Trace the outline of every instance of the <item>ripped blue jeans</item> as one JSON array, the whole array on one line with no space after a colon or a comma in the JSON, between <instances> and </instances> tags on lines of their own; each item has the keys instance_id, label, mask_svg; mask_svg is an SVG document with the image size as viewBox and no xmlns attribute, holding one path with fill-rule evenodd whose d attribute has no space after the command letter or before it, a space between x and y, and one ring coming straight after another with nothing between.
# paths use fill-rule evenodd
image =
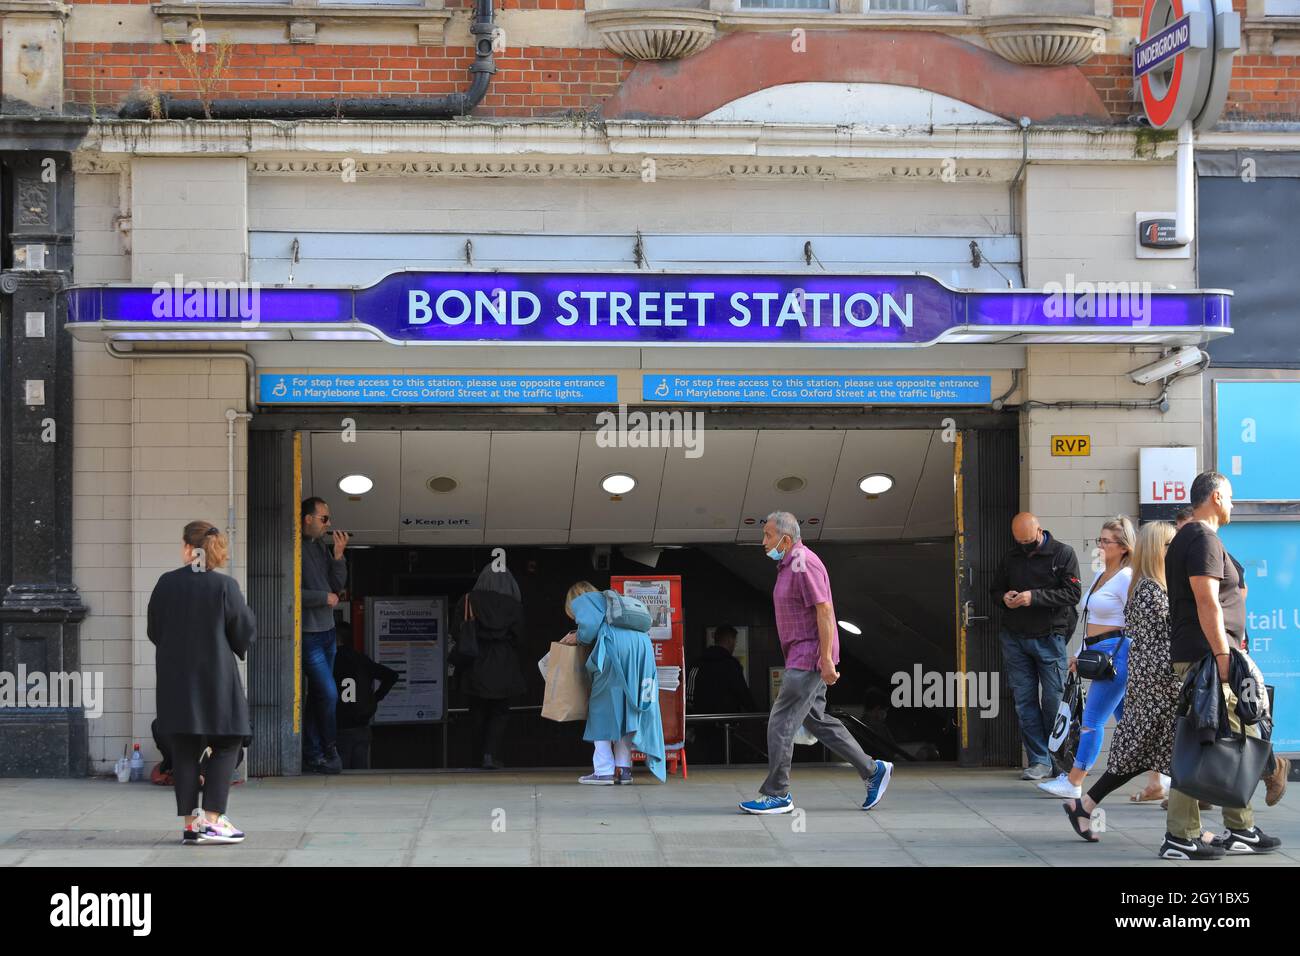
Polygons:
<instances>
[{"instance_id":1,"label":"ripped blue jeans","mask_svg":"<svg viewBox=\"0 0 1300 956\"><path fill-rule=\"evenodd\" d=\"M1097 759L1102 746L1105 724L1113 713L1118 721L1123 715L1123 705L1127 682L1130 638L1117 636L1107 638L1089 646L1111 655L1115 668L1115 676L1107 680L1092 680L1088 689L1082 717L1081 732L1073 769L1087 771Z\"/></svg>"}]
</instances>

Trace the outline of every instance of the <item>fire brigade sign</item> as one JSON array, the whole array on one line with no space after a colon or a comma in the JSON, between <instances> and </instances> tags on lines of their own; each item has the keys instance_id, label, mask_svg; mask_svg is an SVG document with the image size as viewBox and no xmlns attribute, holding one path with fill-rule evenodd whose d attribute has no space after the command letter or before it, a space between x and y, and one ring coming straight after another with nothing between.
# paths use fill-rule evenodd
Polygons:
<instances>
[{"instance_id":1,"label":"fire brigade sign","mask_svg":"<svg viewBox=\"0 0 1300 956\"><path fill-rule=\"evenodd\" d=\"M1226 102L1234 54L1240 46L1241 29L1240 16L1232 9L1232 0L1143 0L1140 38L1133 52L1134 80L1139 85L1144 111L1153 128L1175 129L1190 121L1197 131L1208 129L1216 124Z\"/></svg>"}]
</instances>

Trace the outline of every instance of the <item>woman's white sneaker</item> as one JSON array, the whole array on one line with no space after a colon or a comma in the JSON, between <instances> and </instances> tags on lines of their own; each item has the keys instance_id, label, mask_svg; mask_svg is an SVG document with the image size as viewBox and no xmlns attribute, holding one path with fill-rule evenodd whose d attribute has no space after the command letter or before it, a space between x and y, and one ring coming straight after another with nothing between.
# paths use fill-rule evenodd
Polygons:
<instances>
[{"instance_id":1,"label":"woman's white sneaker","mask_svg":"<svg viewBox=\"0 0 1300 956\"><path fill-rule=\"evenodd\" d=\"M1044 781L1037 784L1037 788L1049 794L1065 799L1081 797L1081 786L1070 783L1067 775L1062 774L1049 781Z\"/></svg>"}]
</instances>

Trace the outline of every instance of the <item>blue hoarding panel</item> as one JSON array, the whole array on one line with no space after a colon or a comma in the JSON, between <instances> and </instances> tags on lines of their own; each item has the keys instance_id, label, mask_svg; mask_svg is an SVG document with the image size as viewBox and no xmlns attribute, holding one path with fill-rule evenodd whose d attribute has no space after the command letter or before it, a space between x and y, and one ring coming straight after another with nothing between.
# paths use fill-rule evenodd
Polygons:
<instances>
[{"instance_id":1,"label":"blue hoarding panel","mask_svg":"<svg viewBox=\"0 0 1300 956\"><path fill-rule=\"evenodd\" d=\"M1245 566L1247 590L1247 630L1250 652L1264 674L1266 682L1275 688L1275 724L1273 738L1275 750L1280 753L1300 753L1300 524L1293 522L1236 522L1219 530L1222 540L1232 555Z\"/></svg>"},{"instance_id":2,"label":"blue hoarding panel","mask_svg":"<svg viewBox=\"0 0 1300 956\"><path fill-rule=\"evenodd\" d=\"M1300 500L1300 381L1216 382L1217 470L1230 478L1235 501L1281 501Z\"/></svg>"}]
</instances>

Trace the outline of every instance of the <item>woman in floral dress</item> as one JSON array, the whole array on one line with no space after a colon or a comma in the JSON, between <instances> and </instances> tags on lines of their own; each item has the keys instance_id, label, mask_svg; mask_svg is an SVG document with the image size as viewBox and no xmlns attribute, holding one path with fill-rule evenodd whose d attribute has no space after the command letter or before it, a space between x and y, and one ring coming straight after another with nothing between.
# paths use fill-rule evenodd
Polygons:
<instances>
[{"instance_id":1,"label":"woman in floral dress","mask_svg":"<svg viewBox=\"0 0 1300 956\"><path fill-rule=\"evenodd\" d=\"M1106 796L1149 769L1168 775L1173 752L1176 706L1181 684L1171 670L1169 608L1164 566L1165 553L1176 532L1174 526L1166 522L1151 522L1139 528L1133 563L1134 570L1125 612L1125 632L1131 637L1128 680L1123 713L1113 736L1105 773L1083 797L1065 801L1064 808L1076 833L1088 842L1099 842L1091 827L1091 814Z\"/></svg>"}]
</instances>

